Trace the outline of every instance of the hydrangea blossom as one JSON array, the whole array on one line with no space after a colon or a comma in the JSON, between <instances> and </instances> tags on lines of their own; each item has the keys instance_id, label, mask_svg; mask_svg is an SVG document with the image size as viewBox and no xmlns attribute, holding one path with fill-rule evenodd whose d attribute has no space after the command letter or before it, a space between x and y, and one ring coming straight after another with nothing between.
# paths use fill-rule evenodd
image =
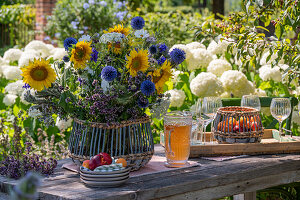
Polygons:
<instances>
[{"instance_id":1,"label":"hydrangea blossom","mask_svg":"<svg viewBox=\"0 0 300 200\"><path fill-rule=\"evenodd\" d=\"M55 60L62 60L64 56L68 55L68 54L65 50L64 48L55 48L53 52L53 55L52 55L47 58L51 58L51 57Z\"/></svg>"},{"instance_id":2,"label":"hydrangea blossom","mask_svg":"<svg viewBox=\"0 0 300 200\"><path fill-rule=\"evenodd\" d=\"M109 33L103 34L100 38L100 42L105 44L109 43L118 42L122 42L123 38L124 40L124 35L121 33L111 32L113 33Z\"/></svg>"},{"instance_id":3,"label":"hydrangea blossom","mask_svg":"<svg viewBox=\"0 0 300 200\"><path fill-rule=\"evenodd\" d=\"M27 66L29 63L29 61L33 61L36 57L36 59L40 58L40 53L37 51L33 49L29 49L25 51L24 51L21 56L18 62L18 66L21 67Z\"/></svg>"},{"instance_id":4,"label":"hydrangea blossom","mask_svg":"<svg viewBox=\"0 0 300 200\"><path fill-rule=\"evenodd\" d=\"M22 79L21 73L23 72L17 67L15 66L7 66L4 68L2 67L4 77L9 80L13 80L20 79L18 80Z\"/></svg>"},{"instance_id":5,"label":"hydrangea blossom","mask_svg":"<svg viewBox=\"0 0 300 200\"><path fill-rule=\"evenodd\" d=\"M211 54L218 55L223 55L227 49L228 45L232 42L230 42L225 39L224 39L221 41L220 39L218 43L213 40L212 40L207 49L207 50L211 52Z\"/></svg>"},{"instance_id":6,"label":"hydrangea blossom","mask_svg":"<svg viewBox=\"0 0 300 200\"><path fill-rule=\"evenodd\" d=\"M179 75L185 73L183 72L178 70L172 69L172 75L173 75L171 79L171 80L173 83L177 83L178 81L178 77Z\"/></svg>"},{"instance_id":7,"label":"hydrangea blossom","mask_svg":"<svg viewBox=\"0 0 300 200\"><path fill-rule=\"evenodd\" d=\"M241 72L236 70L228 70L230 71L225 71L222 75L220 79L222 83L225 90L226 91L231 93L235 96L233 97L240 97L244 95L251 94L253 94L255 89L252 82L248 81L247 78L244 73Z\"/></svg>"},{"instance_id":8,"label":"hydrangea blossom","mask_svg":"<svg viewBox=\"0 0 300 200\"><path fill-rule=\"evenodd\" d=\"M50 54L49 48L47 46L44 42L38 40L34 40L32 41L25 46L25 52L29 50L30 49L37 51L39 53L41 57L48 57Z\"/></svg>"},{"instance_id":9,"label":"hydrangea blossom","mask_svg":"<svg viewBox=\"0 0 300 200\"><path fill-rule=\"evenodd\" d=\"M26 88L23 88L24 84L25 83L21 80L18 80L18 81L10 83L8 83L4 89L6 93L12 94L20 96L24 90Z\"/></svg>"},{"instance_id":10,"label":"hydrangea blossom","mask_svg":"<svg viewBox=\"0 0 300 200\"><path fill-rule=\"evenodd\" d=\"M135 37L144 39L149 37L150 36L148 32L147 31L147 30L142 29L140 30L136 30L134 34L135 36Z\"/></svg>"},{"instance_id":11,"label":"hydrangea blossom","mask_svg":"<svg viewBox=\"0 0 300 200\"><path fill-rule=\"evenodd\" d=\"M211 53L205 49L199 48L200 49L195 49L191 50L191 52L192 56L188 59L187 60L187 69L190 71L194 71L192 70L203 68L201 67L206 68L213 59L213 57Z\"/></svg>"},{"instance_id":12,"label":"hydrangea blossom","mask_svg":"<svg viewBox=\"0 0 300 200\"><path fill-rule=\"evenodd\" d=\"M88 42L91 41L91 36L87 35L82 35L80 39L77 41L81 42L79 41L84 41Z\"/></svg>"},{"instance_id":13,"label":"hydrangea blossom","mask_svg":"<svg viewBox=\"0 0 300 200\"><path fill-rule=\"evenodd\" d=\"M264 81L274 80L276 82L281 82L282 80L282 75L280 71L280 68L277 66L276 66L272 68L271 65L266 65L262 66L259 70L259 77Z\"/></svg>"},{"instance_id":14,"label":"hydrangea blossom","mask_svg":"<svg viewBox=\"0 0 300 200\"><path fill-rule=\"evenodd\" d=\"M215 59L210 62L208 68L207 66L207 71L212 73L216 75L217 76L221 76L224 72L232 69L231 65L226 60L222 59Z\"/></svg>"},{"instance_id":15,"label":"hydrangea blossom","mask_svg":"<svg viewBox=\"0 0 300 200\"><path fill-rule=\"evenodd\" d=\"M210 72L202 72L196 76L190 83L190 87L193 94L199 97L212 96L216 96L222 93L223 91L222 82L217 78L218 77Z\"/></svg>"},{"instance_id":16,"label":"hydrangea blossom","mask_svg":"<svg viewBox=\"0 0 300 200\"><path fill-rule=\"evenodd\" d=\"M270 51L265 52L262 56L260 61L260 65L268 65L272 64L272 62L276 60L278 58L278 54L277 53L273 53L267 63L267 58L269 57L270 53ZM284 60L282 58L279 62L280 64L284 64Z\"/></svg>"},{"instance_id":17,"label":"hydrangea blossom","mask_svg":"<svg viewBox=\"0 0 300 200\"><path fill-rule=\"evenodd\" d=\"M186 96L184 92L184 91L176 89L172 89L174 90L170 90L166 92L166 94L170 94L170 106L173 107L181 107L183 104L185 100Z\"/></svg>"},{"instance_id":18,"label":"hydrangea blossom","mask_svg":"<svg viewBox=\"0 0 300 200\"><path fill-rule=\"evenodd\" d=\"M55 124L61 132L63 132L67 129L72 125L72 120L73 122L72 118L66 119L68 120L61 119L58 117L57 116L56 123L57 124Z\"/></svg>"},{"instance_id":19,"label":"hydrangea blossom","mask_svg":"<svg viewBox=\"0 0 300 200\"><path fill-rule=\"evenodd\" d=\"M18 96L13 94L7 94L3 99L3 103L7 106L12 106L15 102L15 101Z\"/></svg>"},{"instance_id":20,"label":"hydrangea blossom","mask_svg":"<svg viewBox=\"0 0 300 200\"><path fill-rule=\"evenodd\" d=\"M8 61L9 62L13 62L19 60L19 59L21 56L23 52L19 49L16 49L12 48L8 50L4 53L3 59Z\"/></svg>"},{"instance_id":21,"label":"hydrangea blossom","mask_svg":"<svg viewBox=\"0 0 300 200\"><path fill-rule=\"evenodd\" d=\"M255 95L259 96L260 97L267 97L266 92L263 90L259 88L257 89L255 89Z\"/></svg>"},{"instance_id":22,"label":"hydrangea blossom","mask_svg":"<svg viewBox=\"0 0 300 200\"><path fill-rule=\"evenodd\" d=\"M197 42L192 42L188 44L187 43L186 48L191 49L189 50L201 48L206 49L205 45L201 43Z\"/></svg>"}]
</instances>

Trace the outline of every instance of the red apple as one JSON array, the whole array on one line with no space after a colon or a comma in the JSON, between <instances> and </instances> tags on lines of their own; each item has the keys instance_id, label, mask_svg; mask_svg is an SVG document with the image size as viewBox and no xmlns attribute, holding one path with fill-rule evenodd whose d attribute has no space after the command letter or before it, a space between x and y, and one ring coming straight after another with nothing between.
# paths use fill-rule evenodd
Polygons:
<instances>
[{"instance_id":1,"label":"red apple","mask_svg":"<svg viewBox=\"0 0 300 200\"><path fill-rule=\"evenodd\" d=\"M252 121L251 126L252 131L258 130L259 126L258 126L257 122L253 122Z\"/></svg>"},{"instance_id":2,"label":"red apple","mask_svg":"<svg viewBox=\"0 0 300 200\"><path fill-rule=\"evenodd\" d=\"M235 132L235 133L240 131L240 126L239 125L235 125L233 128L233 132Z\"/></svg>"},{"instance_id":3,"label":"red apple","mask_svg":"<svg viewBox=\"0 0 300 200\"><path fill-rule=\"evenodd\" d=\"M89 165L89 169L92 170L93 170L99 166L101 166L101 163L102 157L99 153L98 155L96 155L90 160Z\"/></svg>"},{"instance_id":4,"label":"red apple","mask_svg":"<svg viewBox=\"0 0 300 200\"><path fill-rule=\"evenodd\" d=\"M101 156L101 165L110 165L112 163L112 159L110 155L106 153L102 152L103 153L97 154Z\"/></svg>"}]
</instances>

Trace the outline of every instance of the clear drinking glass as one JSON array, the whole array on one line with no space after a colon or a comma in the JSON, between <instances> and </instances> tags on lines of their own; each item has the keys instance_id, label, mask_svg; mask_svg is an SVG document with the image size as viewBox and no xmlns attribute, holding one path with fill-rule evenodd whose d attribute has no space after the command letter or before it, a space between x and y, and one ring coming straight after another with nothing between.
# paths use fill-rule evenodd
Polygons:
<instances>
[{"instance_id":1,"label":"clear drinking glass","mask_svg":"<svg viewBox=\"0 0 300 200\"><path fill-rule=\"evenodd\" d=\"M217 111L221 106L222 108L222 103L221 98L217 97L205 97L203 100L202 108L203 116L205 121L204 122L204 131L206 131L206 127L210 122L211 124L211 132L210 143L213 143L213 121L215 117Z\"/></svg>"},{"instance_id":2,"label":"clear drinking glass","mask_svg":"<svg viewBox=\"0 0 300 200\"><path fill-rule=\"evenodd\" d=\"M259 97L256 95L244 95L242 98L241 102L241 106L244 107L249 107L257 109L259 111L261 110L261 106Z\"/></svg>"},{"instance_id":3,"label":"clear drinking glass","mask_svg":"<svg viewBox=\"0 0 300 200\"><path fill-rule=\"evenodd\" d=\"M279 124L279 141L281 141L282 131L282 124L283 120L287 119L289 116L291 112L291 104L289 99L287 98L273 98L271 103L270 110L273 117L277 120L278 120Z\"/></svg>"},{"instance_id":4,"label":"clear drinking glass","mask_svg":"<svg viewBox=\"0 0 300 200\"><path fill-rule=\"evenodd\" d=\"M166 167L182 167L188 165L187 161L189 157L190 151L190 138L192 126L192 113L185 111L174 111L166 114L164 120L164 124L165 146L165 152L167 160L165 164Z\"/></svg>"}]
</instances>

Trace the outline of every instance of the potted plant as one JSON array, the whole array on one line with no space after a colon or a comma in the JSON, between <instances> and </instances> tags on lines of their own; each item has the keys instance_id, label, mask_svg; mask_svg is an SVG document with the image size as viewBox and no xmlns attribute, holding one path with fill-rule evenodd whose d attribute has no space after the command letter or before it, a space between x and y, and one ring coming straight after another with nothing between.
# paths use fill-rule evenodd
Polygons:
<instances>
[{"instance_id":1,"label":"potted plant","mask_svg":"<svg viewBox=\"0 0 300 200\"><path fill-rule=\"evenodd\" d=\"M69 141L69 154L73 159L83 161L101 152L106 152L117 158L124 157L133 170L138 169L150 160L154 151L153 139L150 124L151 120L146 113L151 109L154 114L165 109L159 108L165 98L163 93L166 81L172 76L171 69L185 60L185 51L175 48L170 51L163 41L158 41L143 28L145 24L143 17L134 17L131 21L131 29L120 24L110 28L101 35L96 34L91 37L84 34L78 41L74 38L67 38L64 42L64 47L68 53L63 62L54 63L53 69L47 60L35 60L23 69L23 81L32 88L37 90L35 98L28 92L24 97L35 104L30 111L37 110L41 119L50 123L53 112L63 119L70 117L74 119L72 132Z\"/></svg>"}]
</instances>

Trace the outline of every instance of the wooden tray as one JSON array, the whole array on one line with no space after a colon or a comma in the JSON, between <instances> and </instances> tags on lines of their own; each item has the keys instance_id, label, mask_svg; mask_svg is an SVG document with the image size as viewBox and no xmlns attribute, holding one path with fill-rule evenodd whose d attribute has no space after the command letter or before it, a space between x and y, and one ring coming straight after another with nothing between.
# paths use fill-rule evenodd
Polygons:
<instances>
[{"instance_id":1,"label":"wooden tray","mask_svg":"<svg viewBox=\"0 0 300 200\"><path fill-rule=\"evenodd\" d=\"M190 153L190 158L193 158L201 156L206 157L225 156L248 155L272 154L287 153L300 153L300 137L294 136L292 138L297 141L280 142L273 137L272 129L266 129L263 136L261 143L246 143L224 144L213 144L199 145L191 146ZM208 142L211 133L205 134ZM285 136L283 138L287 139L291 136Z\"/></svg>"}]
</instances>

